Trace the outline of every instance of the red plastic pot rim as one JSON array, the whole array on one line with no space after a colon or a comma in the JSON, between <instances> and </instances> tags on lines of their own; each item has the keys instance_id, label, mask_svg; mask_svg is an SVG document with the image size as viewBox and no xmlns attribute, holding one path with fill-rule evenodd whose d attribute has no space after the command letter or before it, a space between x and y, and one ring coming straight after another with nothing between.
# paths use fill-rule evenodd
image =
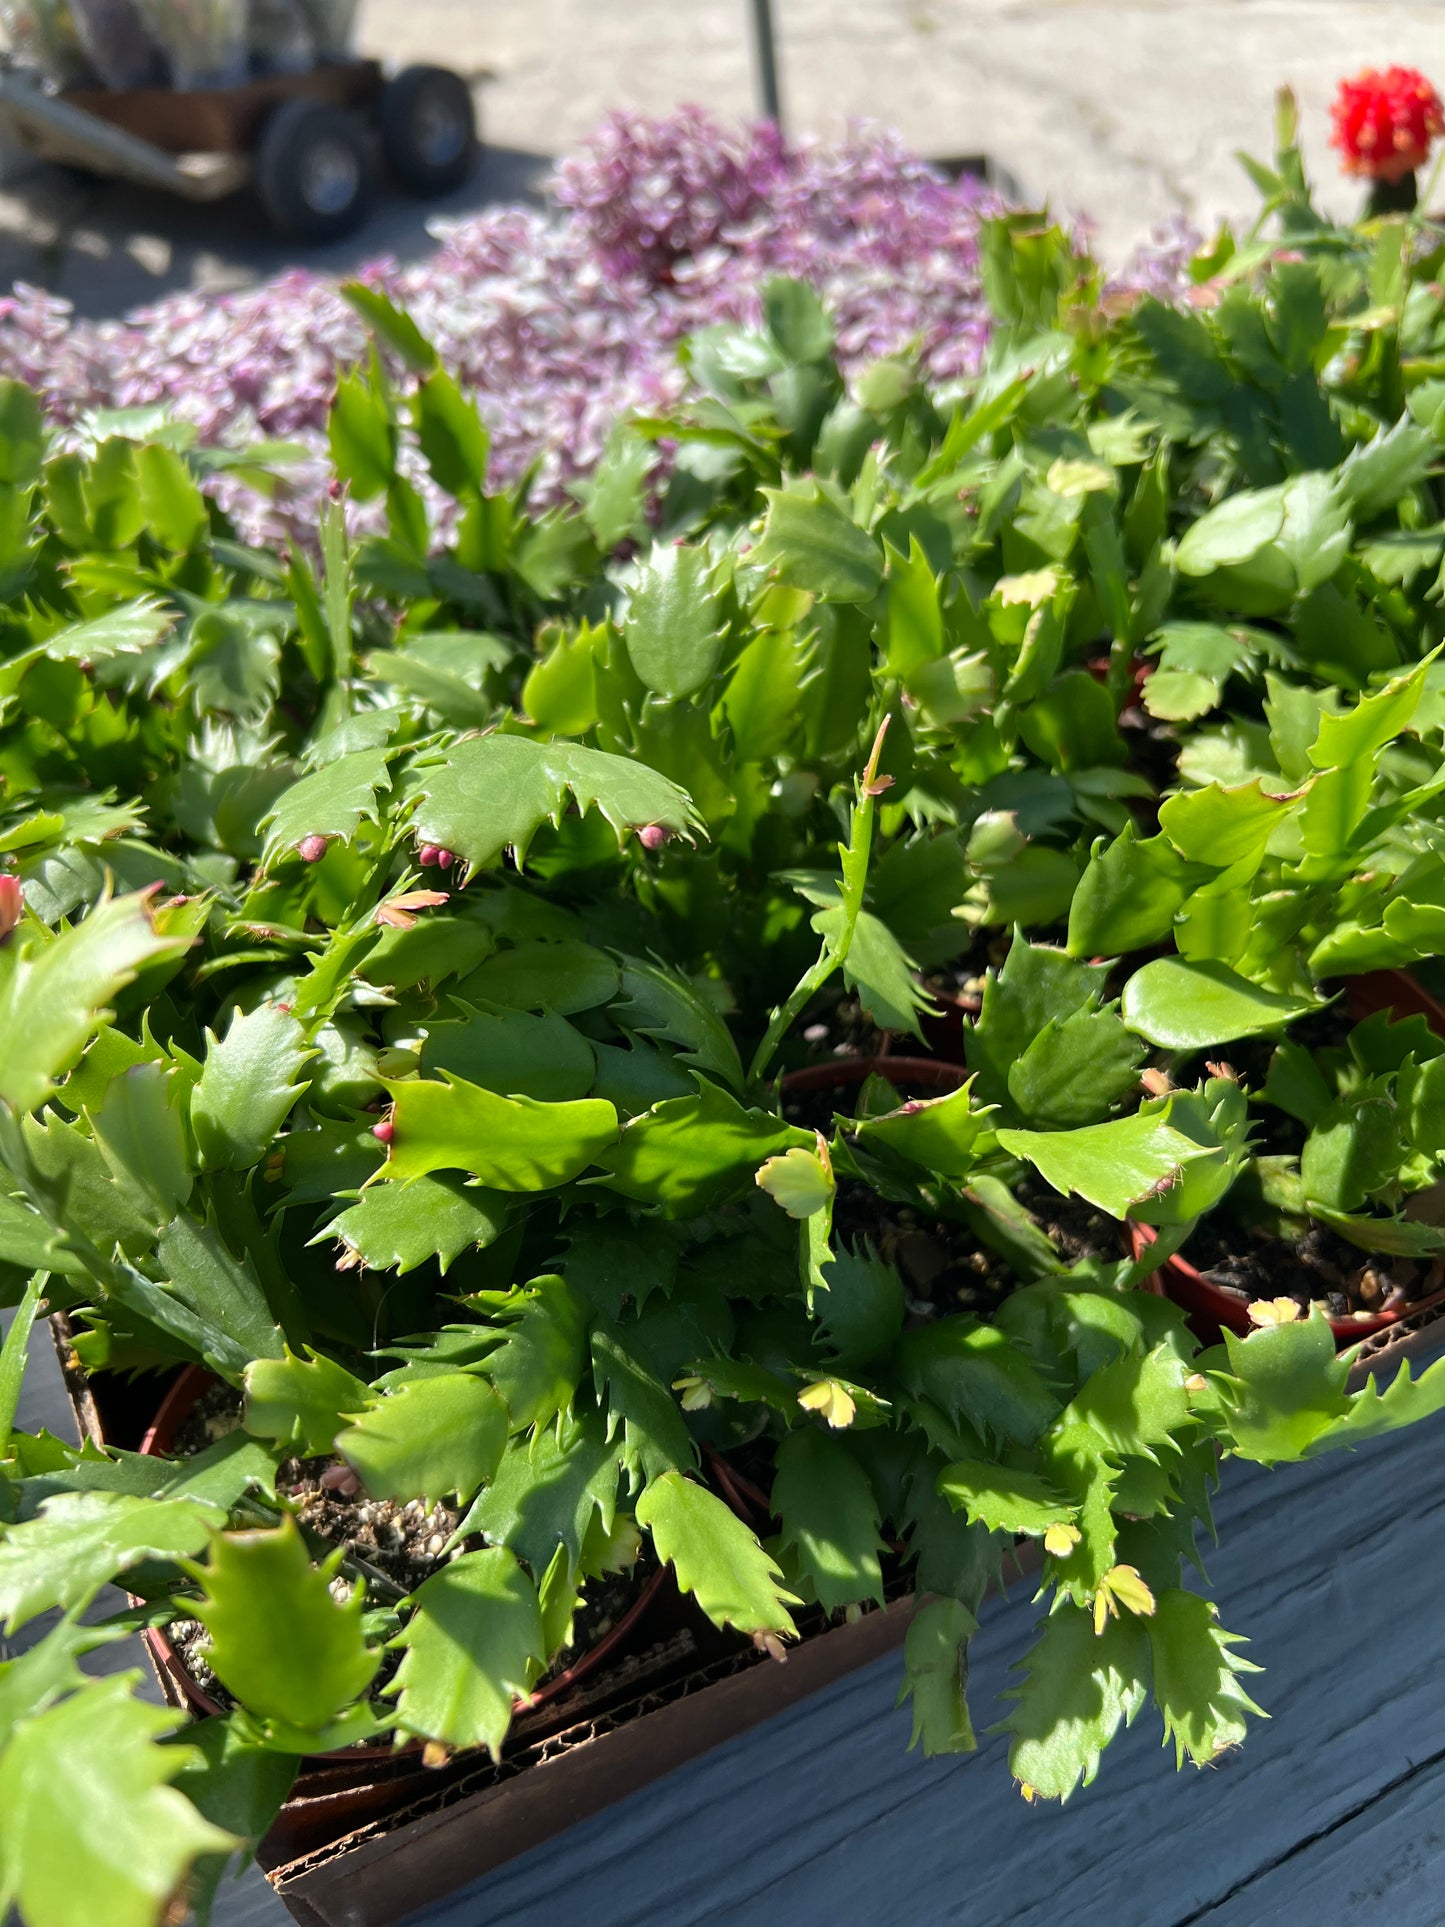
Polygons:
<instances>
[{"instance_id":1,"label":"red plastic pot rim","mask_svg":"<svg viewBox=\"0 0 1445 1927\"><path fill-rule=\"evenodd\" d=\"M1150 1283L1157 1282L1158 1289L1187 1312L1200 1315L1243 1337L1256 1329L1245 1302L1211 1281L1176 1253L1151 1275ZM1402 1321L1445 1301L1444 1288L1426 1297L1409 1302L1396 1309L1369 1314L1358 1318L1329 1318L1330 1329L1340 1345L1348 1345L1390 1329ZM1127 1223L1135 1260L1140 1259L1157 1238L1155 1229L1131 1219Z\"/></svg>"},{"instance_id":2,"label":"red plastic pot rim","mask_svg":"<svg viewBox=\"0 0 1445 1927\"><path fill-rule=\"evenodd\" d=\"M668 1567L660 1565L616 1624L582 1653L575 1663L531 1693L513 1701L513 1714L520 1715L546 1705L592 1675L630 1634L654 1602L667 1581ZM215 1377L205 1367L194 1364L184 1367L164 1397L138 1449L143 1456L162 1456L169 1450L177 1429ZM173 1681L190 1710L199 1717L225 1717L225 1709L201 1688L187 1669L162 1628L148 1628L143 1636L157 1666ZM369 1759L394 1759L422 1753L424 1741L412 1740L399 1745L361 1745L307 1758L304 1765L356 1763Z\"/></svg>"},{"instance_id":3,"label":"red plastic pot rim","mask_svg":"<svg viewBox=\"0 0 1445 1927\"><path fill-rule=\"evenodd\" d=\"M786 1093L802 1093L859 1085L875 1074L894 1084L913 1083L936 1088L945 1093L959 1089L969 1076L966 1069L948 1062L930 1058L890 1055L844 1058L801 1068L784 1074L779 1087Z\"/></svg>"},{"instance_id":4,"label":"red plastic pot rim","mask_svg":"<svg viewBox=\"0 0 1445 1927\"><path fill-rule=\"evenodd\" d=\"M1392 1023L1414 1015L1423 1016L1435 1034L1445 1038L1445 1007L1406 970L1394 968L1366 972L1345 981L1345 1005L1356 1023L1383 1010ZM1177 1253L1152 1275L1151 1282L1189 1313L1242 1337L1255 1329L1245 1302L1213 1283ZM1343 1347L1387 1331L1404 1320L1445 1301L1444 1289L1395 1309L1329 1321L1333 1335ZM1130 1220L1128 1228L1136 1262L1156 1239L1155 1229Z\"/></svg>"}]
</instances>

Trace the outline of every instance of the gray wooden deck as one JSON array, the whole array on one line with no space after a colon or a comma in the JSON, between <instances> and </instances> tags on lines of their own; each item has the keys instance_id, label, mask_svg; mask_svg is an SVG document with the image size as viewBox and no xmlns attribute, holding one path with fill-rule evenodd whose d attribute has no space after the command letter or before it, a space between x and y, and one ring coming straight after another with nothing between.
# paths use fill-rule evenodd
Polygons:
<instances>
[{"instance_id":1,"label":"gray wooden deck","mask_svg":"<svg viewBox=\"0 0 1445 1927\"><path fill-rule=\"evenodd\" d=\"M1208 1562L1227 1624L1252 1633L1251 1657L1266 1668L1253 1690L1276 1718L1256 1727L1245 1750L1214 1769L1173 1774L1150 1710L1106 1756L1099 1781L1061 1810L1026 1806L1013 1790L998 1737L967 1759L927 1763L907 1753L908 1715L893 1708L899 1664L892 1656L730 1743L423 1914L409 1927L549 1927L576 1917L591 1927L632 1927L646 1919L675 1927L837 1927L903 1921L934 1927L1440 1927L1445 1918L1445 1429L1439 1422L1345 1458L1272 1474L1231 1467L1217 1506L1222 1544ZM1020 1591L987 1607L974 1655L971 1702L980 1731L992 1718L1033 1616ZM286 1912L255 1870L221 1894L214 1927L280 1927ZM46 1349L39 1345L20 1423L59 1430L67 1418ZM112 1665L138 1662L111 1649L96 1656Z\"/></svg>"},{"instance_id":2,"label":"gray wooden deck","mask_svg":"<svg viewBox=\"0 0 1445 1927\"><path fill-rule=\"evenodd\" d=\"M1001 1737L964 1760L928 1763L907 1754L908 1715L893 1709L899 1662L889 1657L501 1870L408 1927L548 1927L578 1917L593 1927L628 1927L647 1918L674 1927L837 1927L905 1921L939 1927L1440 1927L1445 1917L1445 1430L1438 1423L1341 1459L1272 1474L1232 1467L1217 1506L1222 1543L1208 1563L1228 1623L1251 1631L1250 1657L1267 1668L1252 1690L1275 1718L1256 1727L1245 1750L1213 1769L1174 1775L1151 1711L1106 1756L1099 1780L1061 1810L1026 1806L1011 1785ZM979 1729L992 1719L1032 1617L1023 1593L988 1607L975 1645L970 1700Z\"/></svg>"}]
</instances>

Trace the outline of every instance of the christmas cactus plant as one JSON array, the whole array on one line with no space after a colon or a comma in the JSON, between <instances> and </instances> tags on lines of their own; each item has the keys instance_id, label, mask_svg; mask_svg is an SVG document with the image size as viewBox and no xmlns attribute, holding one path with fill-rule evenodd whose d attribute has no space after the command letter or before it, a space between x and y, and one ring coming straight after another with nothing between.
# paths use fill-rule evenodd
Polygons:
<instances>
[{"instance_id":1,"label":"christmas cactus plant","mask_svg":"<svg viewBox=\"0 0 1445 1927\"><path fill-rule=\"evenodd\" d=\"M0 1664L0 1892L32 1923L155 1923L186 1894L203 1915L227 1855L265 1832L301 1761L346 1747L409 1747L431 1763L490 1748L660 1573L729 1636L766 1649L912 1593L901 1685L926 1752L973 1745L965 1656L986 1587L1015 1562L1036 1572L1042 1612L1003 1721L1025 1793L1061 1799L1094 1776L1112 1735L1151 1703L1181 1763L1235 1746L1263 1689L1193 1573L1221 1457L1297 1461L1431 1415L1445 1399L1442 1368L1350 1393L1331 1321L1341 1239L1364 1303L1434 1289L1442 1045L1423 1023L1340 1018L1342 982L1439 958L1441 749L1437 237L1418 220L1333 230L1311 209L1290 139L1261 182L1290 244L1224 238L1194 262L1195 301L1121 300L1057 227L1000 216L978 236L994 337L979 372L937 385L901 354L843 375L827 309L801 282L767 282L754 315L691 339L678 407L620 423L571 500L535 506L528 477L497 481L481 414L412 319L372 284L350 294L375 346L339 383L328 431L337 484L311 543L282 554L243 541L215 500L225 476L271 486L277 451L218 456L148 413L94 418L62 448L23 388L0 388L1 503L12 537L0 608L0 1282L15 1312L0 1364L0 1617L36 1644ZM75 1359L96 1377L192 1369L190 1406L144 1454L75 1446L14 1426L31 1324L42 1307L65 1312ZM160 1636L211 1716L185 1726L80 1666L88 1650L141 1626ZM1205 1349L1152 1277L1175 1254L1236 1275L1242 1327ZM1267 1234L1323 1281L1252 1296L1244 1259ZM957 1062L916 1054L947 1033Z\"/></svg>"}]
</instances>

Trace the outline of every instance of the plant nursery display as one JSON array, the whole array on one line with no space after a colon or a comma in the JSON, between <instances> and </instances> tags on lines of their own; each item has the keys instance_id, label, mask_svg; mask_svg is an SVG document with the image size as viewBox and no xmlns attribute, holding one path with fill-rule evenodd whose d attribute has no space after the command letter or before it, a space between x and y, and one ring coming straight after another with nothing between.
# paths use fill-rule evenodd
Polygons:
<instances>
[{"instance_id":1,"label":"plant nursery display","mask_svg":"<svg viewBox=\"0 0 1445 1927\"><path fill-rule=\"evenodd\" d=\"M396 1809L534 1731L577 1684L644 1659L650 1626L698 1628L741 1665L887 1609L907 1613L899 1685L925 1754L972 1749L967 1652L989 1586L1028 1571L1037 1621L1000 1718L1025 1798L1068 1799L1146 1707L1182 1767L1235 1748L1269 1690L1242 1650L1248 1602L1207 1596L1199 1553L1223 1459L1292 1464L1428 1419L1445 1403L1445 1364L1351 1383L1352 1343L1445 1301L1445 1037L1432 1023L1445 935L1445 671L1440 667L1445 234L1411 211L1334 226L1311 205L1286 99L1258 232L1220 237L1150 291L1116 284L1048 217L969 202L970 310L913 346L777 261L684 332L678 361L565 478L495 456L474 385L394 277L346 286L347 365L333 387L312 526L284 547L228 509L285 493L285 451L213 441L150 397L52 419L23 382L0 382L0 1284L14 1313L0 1357L0 1623L35 1642L0 1664L0 1897L34 1927L206 1918L229 1856L251 1852L300 1788L372 1776ZM806 165L753 144L702 181L673 153L665 216L641 233L620 147L567 178L615 272L686 290ZM16 1405L39 1312L54 1313L71 1383L142 1413L129 1445L19 1431ZM162 1710L82 1659L143 1630L175 1704ZM940 219L962 205L909 180Z\"/></svg>"},{"instance_id":2,"label":"plant nursery display","mask_svg":"<svg viewBox=\"0 0 1445 1927\"><path fill-rule=\"evenodd\" d=\"M363 276L413 313L451 371L477 399L490 434L495 478L512 483L540 462L534 500L565 499L565 485L593 467L621 414L670 405L684 389L676 344L705 323L751 316L762 281L781 273L808 280L836 318L840 356L848 372L917 343L925 370L939 380L974 369L989 330L978 278L977 225L1001 203L976 180L944 181L891 134L863 126L835 145L783 141L774 127L740 129L688 108L658 121L615 115L581 151L563 160L549 188L556 215L506 206L446 226L439 251L411 268L378 261ZM284 441L292 457L263 494L237 484L224 497L241 527L268 540L312 539L327 478L326 422L339 371L365 353L366 332L331 280L299 267L264 287L222 296L178 293L120 323L74 320L65 301L24 285L0 303L0 372L34 386L54 420L72 424L89 409L154 404L195 423L206 442ZM1130 268L1131 282L1173 292L1187 247L1174 231Z\"/></svg>"}]
</instances>

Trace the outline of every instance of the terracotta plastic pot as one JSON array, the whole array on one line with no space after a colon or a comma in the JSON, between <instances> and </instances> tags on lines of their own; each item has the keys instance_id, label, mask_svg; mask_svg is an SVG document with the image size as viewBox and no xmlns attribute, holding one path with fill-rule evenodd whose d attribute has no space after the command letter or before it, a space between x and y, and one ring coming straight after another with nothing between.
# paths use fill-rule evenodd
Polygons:
<instances>
[{"instance_id":1,"label":"terracotta plastic pot","mask_svg":"<svg viewBox=\"0 0 1445 1927\"><path fill-rule=\"evenodd\" d=\"M1155 671L1156 661L1136 655L1131 662L1129 690L1132 703L1140 704L1144 686ZM1110 658L1106 653L1089 659L1086 666L1091 676L1097 681L1103 683L1107 682L1111 665Z\"/></svg>"},{"instance_id":2,"label":"terracotta plastic pot","mask_svg":"<svg viewBox=\"0 0 1445 1927\"><path fill-rule=\"evenodd\" d=\"M1381 1011L1387 1011L1395 1021L1416 1015L1423 1016L1432 1030L1445 1039L1445 1005L1428 991L1405 969L1382 969L1348 980L1345 992L1346 1005L1353 1021L1360 1022Z\"/></svg>"},{"instance_id":3,"label":"terracotta plastic pot","mask_svg":"<svg viewBox=\"0 0 1445 1927\"><path fill-rule=\"evenodd\" d=\"M649 1578L627 1611L607 1633L584 1651L575 1663L514 1703L514 1716L544 1707L595 1673L635 1630L656 1601L667 1580L667 1567L660 1567ZM166 1395L140 1445L141 1455L161 1456L171 1451L177 1432L202 1395L216 1380L203 1366L193 1365L184 1368ZM224 1716L225 1709L198 1685L162 1629L148 1629L144 1636L158 1671L171 1681L184 1704L198 1717ZM423 1742L414 1740L398 1748L387 1744L354 1746L335 1753L306 1757L302 1763L302 1772L355 1766L363 1762L410 1760L419 1770Z\"/></svg>"},{"instance_id":4,"label":"terracotta plastic pot","mask_svg":"<svg viewBox=\"0 0 1445 1927\"><path fill-rule=\"evenodd\" d=\"M895 1085L916 1084L943 1094L958 1089L968 1074L963 1067L942 1060L906 1056L880 1055L837 1059L801 1068L785 1074L780 1083L782 1095L803 1094L862 1085L870 1075L877 1074Z\"/></svg>"},{"instance_id":5,"label":"terracotta plastic pot","mask_svg":"<svg viewBox=\"0 0 1445 1927\"><path fill-rule=\"evenodd\" d=\"M960 1065L965 1064L964 1039L966 1024L977 1020L982 1008L982 995L964 992L953 995L930 990L929 995L939 1010L937 1017L920 1016L920 1023L926 1042L942 1061Z\"/></svg>"},{"instance_id":6,"label":"terracotta plastic pot","mask_svg":"<svg viewBox=\"0 0 1445 1927\"><path fill-rule=\"evenodd\" d=\"M1243 1336L1254 1330L1245 1300L1213 1283L1177 1253L1153 1274L1144 1288L1157 1290L1185 1311L1194 1334L1205 1344L1219 1343L1225 1330ZM1445 1288L1394 1309L1350 1317L1329 1319L1331 1330L1341 1347L1389 1330L1395 1325L1445 1301ZM1135 1260L1141 1258L1155 1240L1155 1229L1130 1220L1129 1229Z\"/></svg>"},{"instance_id":7,"label":"terracotta plastic pot","mask_svg":"<svg viewBox=\"0 0 1445 1927\"><path fill-rule=\"evenodd\" d=\"M1156 1272L1150 1282L1184 1310L1196 1335L1205 1343L1218 1343L1224 1330L1246 1336L1253 1328L1245 1301L1211 1282L1183 1257L1175 1254ZM1365 973L1347 983L1344 1001L1355 1023L1384 1010L1395 1020L1421 1014L1437 1034L1445 1038L1445 1006L1404 970L1391 969ZM1342 1347L1384 1332L1419 1313L1445 1302L1444 1289L1396 1308L1328 1321ZM1129 1229L1135 1260L1141 1257L1156 1238L1154 1228L1130 1222Z\"/></svg>"}]
</instances>

